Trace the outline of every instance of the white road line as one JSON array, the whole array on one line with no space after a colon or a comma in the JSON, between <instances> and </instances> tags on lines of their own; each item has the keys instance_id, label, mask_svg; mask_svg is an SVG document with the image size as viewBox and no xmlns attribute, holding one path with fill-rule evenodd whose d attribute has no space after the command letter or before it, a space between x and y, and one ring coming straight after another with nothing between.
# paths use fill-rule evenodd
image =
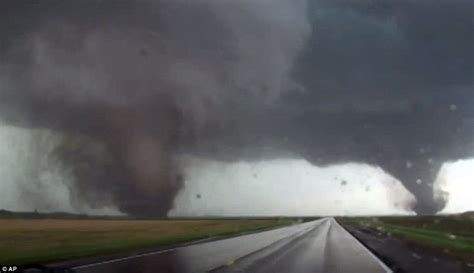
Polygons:
<instances>
[{"instance_id":1,"label":"white road line","mask_svg":"<svg viewBox=\"0 0 474 273\"><path fill-rule=\"evenodd\" d=\"M75 269L82 269L105 264L117 262L125 260L131 259L148 256L158 254L164 253L172 251L185 247L186 246L182 246L180 247L166 249L158 251L141 254L134 255L121 258L118 258L105 261L101 262L98 262L80 266L74 267L72 268Z\"/></svg>"}]
</instances>

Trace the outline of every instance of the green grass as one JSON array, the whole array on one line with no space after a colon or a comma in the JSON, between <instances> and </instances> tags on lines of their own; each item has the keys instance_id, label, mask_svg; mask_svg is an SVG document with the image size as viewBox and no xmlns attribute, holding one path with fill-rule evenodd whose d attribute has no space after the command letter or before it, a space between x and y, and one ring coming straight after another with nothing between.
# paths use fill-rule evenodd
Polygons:
<instances>
[{"instance_id":1,"label":"green grass","mask_svg":"<svg viewBox=\"0 0 474 273\"><path fill-rule=\"evenodd\" d=\"M414 244L419 245L440 251L468 261L474 261L474 223L471 219L455 216L432 216L428 217L389 217L367 218L356 218L346 219L342 221L350 222L385 233L385 234L399 238Z\"/></svg>"},{"instance_id":2,"label":"green grass","mask_svg":"<svg viewBox=\"0 0 474 273\"><path fill-rule=\"evenodd\" d=\"M119 253L151 247L163 246L212 237L243 233L273 227L290 224L293 220L287 219L213 220L68 220L34 219L0 219L0 264L11 264L22 265L36 263L47 263L98 255Z\"/></svg>"},{"instance_id":3,"label":"green grass","mask_svg":"<svg viewBox=\"0 0 474 273\"><path fill-rule=\"evenodd\" d=\"M407 217L384 217L379 219L385 223L423 229L438 231L457 235L462 236L470 237L474 237L474 220L469 217L465 217L461 215L454 215L450 216L429 216Z\"/></svg>"}]
</instances>

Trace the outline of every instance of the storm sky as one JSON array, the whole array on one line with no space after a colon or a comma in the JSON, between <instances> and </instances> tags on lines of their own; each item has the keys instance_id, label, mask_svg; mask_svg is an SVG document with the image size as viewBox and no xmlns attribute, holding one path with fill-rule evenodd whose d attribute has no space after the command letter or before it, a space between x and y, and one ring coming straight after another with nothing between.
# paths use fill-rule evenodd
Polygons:
<instances>
[{"instance_id":1,"label":"storm sky","mask_svg":"<svg viewBox=\"0 0 474 273\"><path fill-rule=\"evenodd\" d=\"M435 203L431 186L443 162L474 157L474 1L466 1L271 0L119 1L49 1L1 1L0 11L0 117L7 126L52 131L62 136L51 138L55 148L49 151L69 178L74 198L83 199L97 207L104 207L110 199L124 213L151 215L165 215L184 183L183 171L174 158L185 155L228 163L243 161L255 163L296 157L318 166L356 162L378 166L397 179L416 196L418 213L433 213L444 205Z\"/></svg>"}]
</instances>

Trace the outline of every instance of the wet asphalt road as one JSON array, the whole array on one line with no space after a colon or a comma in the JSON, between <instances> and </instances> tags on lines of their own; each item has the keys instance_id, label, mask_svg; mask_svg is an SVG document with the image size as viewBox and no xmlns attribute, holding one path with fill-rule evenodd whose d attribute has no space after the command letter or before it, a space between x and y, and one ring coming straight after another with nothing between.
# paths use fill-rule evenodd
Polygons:
<instances>
[{"instance_id":1,"label":"wet asphalt road","mask_svg":"<svg viewBox=\"0 0 474 273\"><path fill-rule=\"evenodd\" d=\"M327 273L338 272L365 273L392 272L383 263L364 247L332 218L326 218L320 220L248 235L176 248L75 267L75 273L125 273L194 272L264 272L299 273L322 272Z\"/></svg>"}]
</instances>

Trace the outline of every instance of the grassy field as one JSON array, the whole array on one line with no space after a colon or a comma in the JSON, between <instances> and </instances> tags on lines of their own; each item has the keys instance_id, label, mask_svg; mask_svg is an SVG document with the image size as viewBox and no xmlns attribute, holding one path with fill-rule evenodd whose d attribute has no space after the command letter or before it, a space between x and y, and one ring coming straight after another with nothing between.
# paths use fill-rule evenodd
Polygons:
<instances>
[{"instance_id":1,"label":"grassy field","mask_svg":"<svg viewBox=\"0 0 474 273\"><path fill-rule=\"evenodd\" d=\"M234 234L290 224L291 219L209 220L70 220L48 219L0 219L0 264L25 264L53 262L96 255L116 253L150 247L167 245L211 237Z\"/></svg>"},{"instance_id":2,"label":"grassy field","mask_svg":"<svg viewBox=\"0 0 474 273\"><path fill-rule=\"evenodd\" d=\"M455 256L467 261L474 262L474 218L457 215L455 216L433 216L411 217L385 217L363 218L346 218L341 221L351 222L361 226L373 229L404 240L410 243L420 245L431 249L435 249L444 253Z\"/></svg>"}]
</instances>

